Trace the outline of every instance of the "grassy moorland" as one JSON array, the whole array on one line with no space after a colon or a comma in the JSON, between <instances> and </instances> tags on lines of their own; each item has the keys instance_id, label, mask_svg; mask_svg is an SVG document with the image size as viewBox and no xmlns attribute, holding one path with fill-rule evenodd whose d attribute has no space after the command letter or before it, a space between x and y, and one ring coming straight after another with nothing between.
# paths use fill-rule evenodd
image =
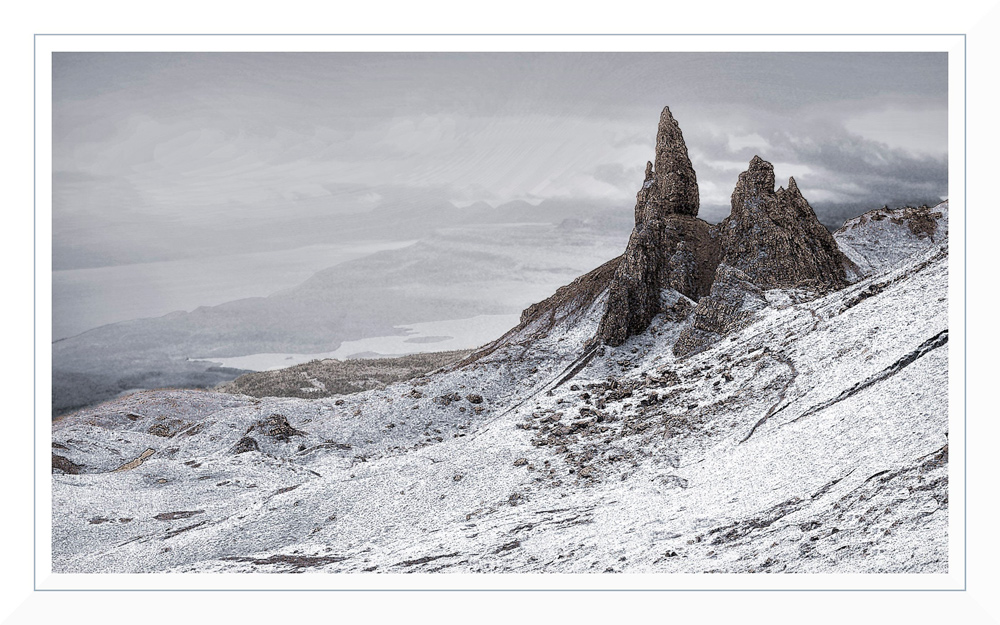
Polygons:
<instances>
[{"instance_id":1,"label":"grassy moorland","mask_svg":"<svg viewBox=\"0 0 1000 625\"><path fill-rule=\"evenodd\" d=\"M220 391L257 397L282 397L319 398L383 388L391 384L420 376L460 360L469 354L470 350L453 351L415 354L391 358L336 360L331 359L317 360L283 369L250 373L216 387Z\"/></svg>"}]
</instances>

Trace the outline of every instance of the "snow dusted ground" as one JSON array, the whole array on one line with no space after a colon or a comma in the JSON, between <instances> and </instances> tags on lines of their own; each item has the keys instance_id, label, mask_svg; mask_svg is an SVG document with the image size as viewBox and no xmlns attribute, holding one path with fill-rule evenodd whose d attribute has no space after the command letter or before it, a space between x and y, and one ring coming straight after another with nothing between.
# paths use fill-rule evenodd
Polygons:
<instances>
[{"instance_id":1,"label":"snow dusted ground","mask_svg":"<svg viewBox=\"0 0 1000 625\"><path fill-rule=\"evenodd\" d=\"M833 235L843 253L858 266L862 275L868 275L905 260L913 254L935 244L947 240L949 224L949 205L947 200L927 210L905 208L873 210L845 222L844 226ZM936 226L931 226L929 220L933 220Z\"/></svg>"},{"instance_id":2,"label":"snow dusted ground","mask_svg":"<svg viewBox=\"0 0 1000 625\"><path fill-rule=\"evenodd\" d=\"M685 324L656 318L649 330L619 347L585 351L603 310L603 296L588 311L547 331L531 326L468 366L362 394L314 400L245 397L191 390L141 392L64 417L53 424L53 453L73 472L53 474L53 567L55 572L126 573L149 572L799 572L942 573L948 570L947 243L937 236L912 255L866 268L872 275L841 291L818 298L799 291L771 291L752 325L686 360L676 361L670 348ZM260 451L236 452L245 434L255 440Z\"/></svg>"}]
</instances>

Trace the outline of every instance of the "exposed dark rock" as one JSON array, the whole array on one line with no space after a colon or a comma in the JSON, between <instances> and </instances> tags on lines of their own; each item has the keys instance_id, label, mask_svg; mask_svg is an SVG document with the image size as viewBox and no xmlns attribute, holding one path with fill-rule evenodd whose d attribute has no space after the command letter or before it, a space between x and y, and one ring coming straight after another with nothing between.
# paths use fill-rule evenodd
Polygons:
<instances>
[{"instance_id":1,"label":"exposed dark rock","mask_svg":"<svg viewBox=\"0 0 1000 625\"><path fill-rule=\"evenodd\" d=\"M461 396L456 392L452 392L436 397L433 401L438 404L445 406L447 406L454 402L457 402L461 400Z\"/></svg>"},{"instance_id":2,"label":"exposed dark rock","mask_svg":"<svg viewBox=\"0 0 1000 625\"><path fill-rule=\"evenodd\" d=\"M720 255L719 242L712 227L706 222L697 218L699 199L696 177L679 127L667 107L663 109L657 133L655 167L647 163L646 177L637 197L635 212L636 223L626 250L609 286L608 303L597 334L597 340L612 345L620 345L630 336L646 329L653 318L664 310L661 294L664 289L672 289L693 300L708 294Z\"/></svg>"},{"instance_id":3,"label":"exposed dark rock","mask_svg":"<svg viewBox=\"0 0 1000 625\"><path fill-rule=\"evenodd\" d=\"M458 556L459 552L454 552L454 553L431 556L426 556L397 563L393 566L400 566L409 567L424 564L436 560L444 558L450 558Z\"/></svg>"},{"instance_id":4,"label":"exposed dark rock","mask_svg":"<svg viewBox=\"0 0 1000 625\"><path fill-rule=\"evenodd\" d=\"M751 282L748 276L738 269L722 264L717 268L716 277L709 296L701 299L694 311L694 319L692 325L683 330L673 348L674 354L680 358L699 352L725 335L743 328L750 324L755 313L767 306L762 289Z\"/></svg>"},{"instance_id":5,"label":"exposed dark rock","mask_svg":"<svg viewBox=\"0 0 1000 625\"><path fill-rule=\"evenodd\" d=\"M478 394L474 393L467 395L466 399L473 404L481 404L484 400L483 396Z\"/></svg>"},{"instance_id":6,"label":"exposed dark rock","mask_svg":"<svg viewBox=\"0 0 1000 625\"><path fill-rule=\"evenodd\" d=\"M244 436L235 445L231 452L234 455L240 454L252 451L260 451L259 445L255 439L248 436Z\"/></svg>"},{"instance_id":7,"label":"exposed dark rock","mask_svg":"<svg viewBox=\"0 0 1000 625\"><path fill-rule=\"evenodd\" d=\"M639 193L635 216L637 224L676 214L681 215L696 216L699 208L699 193L696 176L690 160L680 127L667 106L663 108L657 127L655 163L647 163L645 181Z\"/></svg>"},{"instance_id":8,"label":"exposed dark rock","mask_svg":"<svg viewBox=\"0 0 1000 625\"><path fill-rule=\"evenodd\" d=\"M160 513L154 516L154 519L162 521L168 521L189 518L198 514L204 513L204 510L196 510L194 511L180 511Z\"/></svg>"},{"instance_id":9,"label":"exposed dark rock","mask_svg":"<svg viewBox=\"0 0 1000 625\"><path fill-rule=\"evenodd\" d=\"M516 540L505 544L497 548L494 552L494 554L498 554L506 552L517 548L521 546L520 540Z\"/></svg>"},{"instance_id":10,"label":"exposed dark rock","mask_svg":"<svg viewBox=\"0 0 1000 625\"><path fill-rule=\"evenodd\" d=\"M156 436L165 437L171 437L171 432L170 428L166 424L158 423L153 425L148 429L148 433L152 434Z\"/></svg>"},{"instance_id":11,"label":"exposed dark rock","mask_svg":"<svg viewBox=\"0 0 1000 625\"><path fill-rule=\"evenodd\" d=\"M284 554L278 554L262 558L227 556L222 557L221 560L226 560L247 563L260 566L273 565L280 565L288 567L292 571L321 566L341 562L348 558L340 556L315 556ZM378 567L371 567L365 570L373 570Z\"/></svg>"},{"instance_id":12,"label":"exposed dark rock","mask_svg":"<svg viewBox=\"0 0 1000 625\"><path fill-rule=\"evenodd\" d=\"M285 416L276 413L269 416L267 419L257 422L250 430L256 429L264 434L282 442L289 442L291 436L303 436L305 433L295 428L290 424Z\"/></svg>"},{"instance_id":13,"label":"exposed dark rock","mask_svg":"<svg viewBox=\"0 0 1000 625\"><path fill-rule=\"evenodd\" d=\"M53 472L60 472L66 474L79 474L83 472L83 467L74 463L68 459L62 456L52 453L52 466Z\"/></svg>"},{"instance_id":14,"label":"exposed dark rock","mask_svg":"<svg viewBox=\"0 0 1000 625\"><path fill-rule=\"evenodd\" d=\"M845 268L851 263L840 251L831 233L820 223L811 207L799 190L794 178L789 178L788 187L775 190L773 166L756 155L750 162L748 170L742 173L732 195L732 213L717 226L720 233L724 263L745 273L751 282L765 289L803 286L841 288L848 284Z\"/></svg>"},{"instance_id":15,"label":"exposed dark rock","mask_svg":"<svg viewBox=\"0 0 1000 625\"><path fill-rule=\"evenodd\" d=\"M723 258L717 269L709 296L699 301L692 326L684 330L674 347L674 354L680 357L696 353L727 334L742 329L750 323L755 312L767 306L762 290L774 288L805 287L818 290L840 289L848 284L847 269L853 265L840 251L832 235L818 220L792 177L787 188L774 189L773 166L756 155L741 175L732 195L732 213L718 225Z\"/></svg>"},{"instance_id":16,"label":"exposed dark rock","mask_svg":"<svg viewBox=\"0 0 1000 625\"><path fill-rule=\"evenodd\" d=\"M673 215L636 225L625 253L610 284L607 307L597 333L598 340L611 345L620 345L630 336L646 329L654 317L665 309L660 295L666 289L672 289L695 301L709 293L715 269L721 255L718 241L708 223L687 215Z\"/></svg>"},{"instance_id":17,"label":"exposed dark rock","mask_svg":"<svg viewBox=\"0 0 1000 625\"><path fill-rule=\"evenodd\" d=\"M675 323L684 322L696 303L709 296L708 301L695 310L696 320L678 342L677 354L692 354L722 336L746 325L753 312L764 306L763 289L800 287L822 292L847 286L849 272L857 269L838 247L831 233L821 224L793 178L776 192L773 166L756 155L741 175L732 195L732 213L715 227L697 218L699 199L697 181L680 128L669 109L664 107L658 124L655 162L648 163L635 206L635 226L624 254L560 289L552 297L523 311L520 325L459 364L464 366L515 340L524 341L547 332L559 322L588 309L607 291L605 310L590 349L601 343L617 347L631 336L643 332L658 314ZM928 227L919 219L912 221L917 229ZM525 330L535 324L535 335L525 336Z\"/></svg>"},{"instance_id":18,"label":"exposed dark rock","mask_svg":"<svg viewBox=\"0 0 1000 625\"><path fill-rule=\"evenodd\" d=\"M912 234L921 238L930 237L933 241L933 237L937 230L938 224L937 220L941 217L941 212L931 212L930 208L925 205L917 208L905 207L899 212L903 213L898 217L892 219L894 223L905 223Z\"/></svg>"}]
</instances>

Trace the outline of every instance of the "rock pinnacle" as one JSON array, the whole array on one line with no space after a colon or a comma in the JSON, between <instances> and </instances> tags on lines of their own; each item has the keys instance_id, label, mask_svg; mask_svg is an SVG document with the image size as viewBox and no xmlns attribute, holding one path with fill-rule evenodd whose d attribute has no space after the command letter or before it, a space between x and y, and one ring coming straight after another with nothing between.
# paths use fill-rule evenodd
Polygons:
<instances>
[{"instance_id":1,"label":"rock pinnacle","mask_svg":"<svg viewBox=\"0 0 1000 625\"><path fill-rule=\"evenodd\" d=\"M667 215L674 214L696 216L699 208L699 195L696 175L691 163L680 127L670 112L669 107L665 107L661 113L656 136L655 159L651 170L647 164L646 181L652 180L652 184L644 184L637 199L636 216L638 225L640 220L661 219Z\"/></svg>"}]
</instances>

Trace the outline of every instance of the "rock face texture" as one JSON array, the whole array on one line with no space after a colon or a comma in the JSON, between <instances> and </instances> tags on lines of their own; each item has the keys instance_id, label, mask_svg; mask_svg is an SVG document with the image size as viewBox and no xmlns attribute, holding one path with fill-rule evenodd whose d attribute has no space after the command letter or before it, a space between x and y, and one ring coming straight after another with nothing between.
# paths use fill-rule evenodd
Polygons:
<instances>
[{"instance_id":1,"label":"rock face texture","mask_svg":"<svg viewBox=\"0 0 1000 625\"><path fill-rule=\"evenodd\" d=\"M699 194L696 175L688 155L687 149L679 125L670 112L669 107L665 107L661 113L657 131L656 142L655 163L647 163L646 172L643 186L638 195L636 209L636 224L671 215L680 215L697 216L699 205Z\"/></svg>"},{"instance_id":2,"label":"rock face texture","mask_svg":"<svg viewBox=\"0 0 1000 625\"><path fill-rule=\"evenodd\" d=\"M789 179L788 188L774 189L775 179L772 165L756 155L750 162L748 170L741 173L732 197L732 213L718 225L725 255L722 262L745 273L752 282L766 289L802 286L822 286L836 289L847 285L846 269L851 263L840 251L831 233L820 223L811 207L799 190L794 178Z\"/></svg>"},{"instance_id":3,"label":"rock face texture","mask_svg":"<svg viewBox=\"0 0 1000 625\"><path fill-rule=\"evenodd\" d=\"M710 295L700 300L694 311L693 324L683 330L673 348L674 354L679 357L688 356L701 351L724 336L742 329L750 324L755 313L768 305L762 288L752 282L747 274L728 265L722 264L717 269L716 276Z\"/></svg>"},{"instance_id":4,"label":"rock face texture","mask_svg":"<svg viewBox=\"0 0 1000 625\"><path fill-rule=\"evenodd\" d=\"M700 351L723 336L746 326L755 312L766 306L763 289L802 287L821 292L843 288L848 284L848 274L856 274L856 266L840 250L834 237L819 221L792 177L787 188L774 189L775 181L772 164L755 155L745 172L741 173L731 198L732 214L717 225L723 257L717 269L710 295L700 300L694 312L694 323L682 332L673 350L676 356L683 357Z\"/></svg>"},{"instance_id":5,"label":"rock face texture","mask_svg":"<svg viewBox=\"0 0 1000 625\"><path fill-rule=\"evenodd\" d=\"M667 107L663 109L657 132L655 166L647 163L645 180L637 196L635 211L636 224L627 247L610 283L606 310L595 339L610 345L621 345L630 335L643 331L661 310L661 292L665 289L673 289L693 300L708 294L720 256L719 240L710 224L696 217L699 205L697 182L679 126Z\"/></svg>"}]
</instances>

